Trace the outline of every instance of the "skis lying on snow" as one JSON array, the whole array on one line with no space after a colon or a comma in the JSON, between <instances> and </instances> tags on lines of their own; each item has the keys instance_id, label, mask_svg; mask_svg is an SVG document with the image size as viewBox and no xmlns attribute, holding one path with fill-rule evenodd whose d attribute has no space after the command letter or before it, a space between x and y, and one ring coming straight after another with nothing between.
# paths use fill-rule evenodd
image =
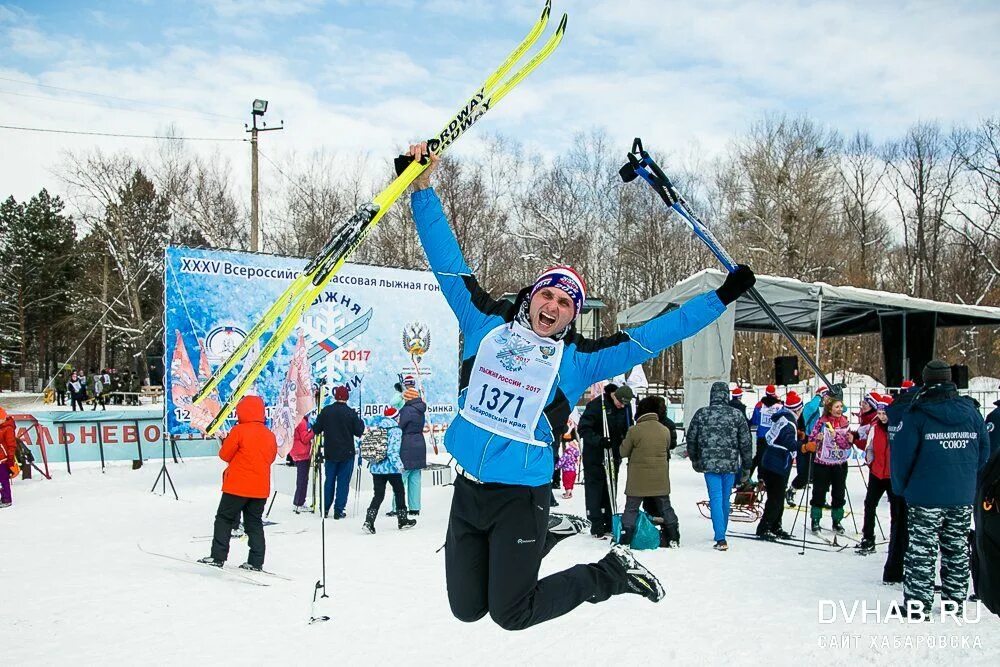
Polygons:
<instances>
[{"instance_id":1,"label":"skis lying on snow","mask_svg":"<svg viewBox=\"0 0 1000 667\"><path fill-rule=\"evenodd\" d=\"M272 305L263 313L238 347L215 371L209 380L192 399L195 404L204 400L280 318L279 323L255 359L243 368L234 388L206 430L207 436L215 433L256 379L330 280L340 269L347 259L368 236L382 217L407 188L426 169L426 164L397 159L397 169L404 167L396 179L370 202L362 205L352 217L334 231L320 252ZM540 17L529 33L500 66L463 105L456 114L428 144L431 154L440 155L549 56L561 42L568 17L564 14L556 31L530 60L506 80L502 80L512 68L536 42L547 24L551 8L551 0L547 1Z\"/></svg>"},{"instance_id":2,"label":"skis lying on snow","mask_svg":"<svg viewBox=\"0 0 1000 667\"><path fill-rule=\"evenodd\" d=\"M766 540L755 535L731 532L726 534L729 537L734 537L744 539L750 539L767 544L774 544L799 548L803 548L803 543L801 539L797 540L769 539ZM805 549L821 551L831 553L838 553L847 549L850 545L842 545L836 546L826 542L818 542L806 540Z\"/></svg>"},{"instance_id":3,"label":"skis lying on snow","mask_svg":"<svg viewBox=\"0 0 1000 667\"><path fill-rule=\"evenodd\" d=\"M235 568L217 567L197 562L197 559L186 555L182 557L150 551L137 544L138 549L146 554L190 565L211 576L215 575L225 577L232 577L250 584L267 587L268 583L259 580L255 575L261 575L287 581L293 581L292 578L272 572L264 570L257 572Z\"/></svg>"}]
</instances>

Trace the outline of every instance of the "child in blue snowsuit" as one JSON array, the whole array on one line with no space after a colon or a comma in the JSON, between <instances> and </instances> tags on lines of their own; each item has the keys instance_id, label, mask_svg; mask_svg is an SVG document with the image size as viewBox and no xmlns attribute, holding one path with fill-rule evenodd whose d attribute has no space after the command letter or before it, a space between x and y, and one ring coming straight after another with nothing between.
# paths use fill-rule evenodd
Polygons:
<instances>
[{"instance_id":1,"label":"child in blue snowsuit","mask_svg":"<svg viewBox=\"0 0 1000 667\"><path fill-rule=\"evenodd\" d=\"M585 601L600 602L616 594L634 592L658 602L665 594L657 578L634 560L629 549L618 544L598 563L578 565L538 581L539 564L546 551L553 464L552 446L558 442L573 406L592 383L624 372L711 323L723 313L725 308L756 281L748 266L733 272L719 289L703 294L639 327L594 340L585 339L572 327L585 299L585 281L569 267L554 267L542 273L533 285L521 291L513 304L494 299L481 287L465 261L429 178L439 159L429 155L431 164L415 182L411 203L418 234L443 294L456 316L464 339L460 377L459 412L445 434L445 446L458 465L445 549L447 587L452 613L460 620L472 623L488 613L497 624L508 630L524 629L566 613ZM426 143L410 147L410 155L418 160L428 155Z\"/></svg>"}]
</instances>

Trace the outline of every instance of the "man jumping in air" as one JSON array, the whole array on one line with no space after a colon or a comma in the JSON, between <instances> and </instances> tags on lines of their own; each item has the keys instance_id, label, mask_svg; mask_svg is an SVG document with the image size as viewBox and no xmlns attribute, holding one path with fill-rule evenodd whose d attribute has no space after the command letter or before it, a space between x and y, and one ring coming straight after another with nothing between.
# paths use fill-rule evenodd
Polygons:
<instances>
[{"instance_id":1,"label":"man jumping in air","mask_svg":"<svg viewBox=\"0 0 1000 667\"><path fill-rule=\"evenodd\" d=\"M445 549L447 589L452 613L460 620L473 623L487 614L504 629L520 630L562 615L586 601L596 603L622 593L637 593L657 603L666 593L654 575L635 560L628 548L616 544L598 563L578 565L538 580L540 562L553 540L547 540L553 459L550 447L558 440L572 408L590 384L626 372L716 320L730 304L755 283L751 269L741 265L718 290L701 295L639 327L590 341L579 335L573 326L585 299L585 281L570 267L554 267L543 272L531 286L521 290L513 304L494 299L479 285L465 261L429 179L439 160L422 143L410 147L409 155L418 161L428 157L431 164L413 184L412 207L417 230L432 269L464 335L458 413L445 434L445 446L458 465Z\"/></svg>"}]
</instances>

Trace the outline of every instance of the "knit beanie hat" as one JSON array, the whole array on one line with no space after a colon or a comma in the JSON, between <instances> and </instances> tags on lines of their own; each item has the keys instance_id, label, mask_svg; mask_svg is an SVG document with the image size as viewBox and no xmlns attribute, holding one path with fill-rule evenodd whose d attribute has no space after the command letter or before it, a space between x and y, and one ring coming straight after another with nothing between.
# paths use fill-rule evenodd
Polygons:
<instances>
[{"instance_id":1,"label":"knit beanie hat","mask_svg":"<svg viewBox=\"0 0 1000 667\"><path fill-rule=\"evenodd\" d=\"M767 385L765 389L765 395L774 396L776 397L777 394L775 385Z\"/></svg>"},{"instance_id":2,"label":"knit beanie hat","mask_svg":"<svg viewBox=\"0 0 1000 667\"><path fill-rule=\"evenodd\" d=\"M737 387L731 390L731 393L732 397L737 398L741 398L743 395L743 390L741 387L737 386Z\"/></svg>"},{"instance_id":3,"label":"knit beanie hat","mask_svg":"<svg viewBox=\"0 0 1000 667\"><path fill-rule=\"evenodd\" d=\"M901 383L900 388L904 390L909 389L915 386L915 384L912 380L906 379Z\"/></svg>"},{"instance_id":4,"label":"knit beanie hat","mask_svg":"<svg viewBox=\"0 0 1000 667\"><path fill-rule=\"evenodd\" d=\"M533 285L529 295L529 301L540 290L547 287L555 287L565 292L574 302L576 316L580 316L585 298L586 286L581 276L573 269L567 266L557 266L549 269L540 274Z\"/></svg>"},{"instance_id":5,"label":"knit beanie hat","mask_svg":"<svg viewBox=\"0 0 1000 667\"><path fill-rule=\"evenodd\" d=\"M383 416L390 418L396 418L398 414L398 410L394 407L390 406L386 406L383 412Z\"/></svg>"},{"instance_id":6,"label":"knit beanie hat","mask_svg":"<svg viewBox=\"0 0 1000 667\"><path fill-rule=\"evenodd\" d=\"M935 359L927 363L922 372L922 380L925 385L930 385L945 382L952 382L952 376L951 367L943 361Z\"/></svg>"},{"instance_id":7,"label":"knit beanie hat","mask_svg":"<svg viewBox=\"0 0 1000 667\"><path fill-rule=\"evenodd\" d=\"M350 391L347 386L337 386L334 390L334 397L336 401L346 401L349 399Z\"/></svg>"},{"instance_id":8,"label":"knit beanie hat","mask_svg":"<svg viewBox=\"0 0 1000 667\"><path fill-rule=\"evenodd\" d=\"M785 398L785 407L792 410L795 410L802 407L803 402L800 396L794 391L789 391Z\"/></svg>"}]
</instances>

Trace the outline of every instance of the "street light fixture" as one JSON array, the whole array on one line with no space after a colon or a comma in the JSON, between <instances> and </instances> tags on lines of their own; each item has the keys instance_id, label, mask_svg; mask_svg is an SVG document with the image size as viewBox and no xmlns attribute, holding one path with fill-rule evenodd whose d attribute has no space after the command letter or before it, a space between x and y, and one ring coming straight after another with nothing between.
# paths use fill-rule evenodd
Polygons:
<instances>
[{"instance_id":1,"label":"street light fixture","mask_svg":"<svg viewBox=\"0 0 1000 667\"><path fill-rule=\"evenodd\" d=\"M255 116L263 116L267 109L268 104L268 100L259 99L255 99L252 104L252 114Z\"/></svg>"}]
</instances>

